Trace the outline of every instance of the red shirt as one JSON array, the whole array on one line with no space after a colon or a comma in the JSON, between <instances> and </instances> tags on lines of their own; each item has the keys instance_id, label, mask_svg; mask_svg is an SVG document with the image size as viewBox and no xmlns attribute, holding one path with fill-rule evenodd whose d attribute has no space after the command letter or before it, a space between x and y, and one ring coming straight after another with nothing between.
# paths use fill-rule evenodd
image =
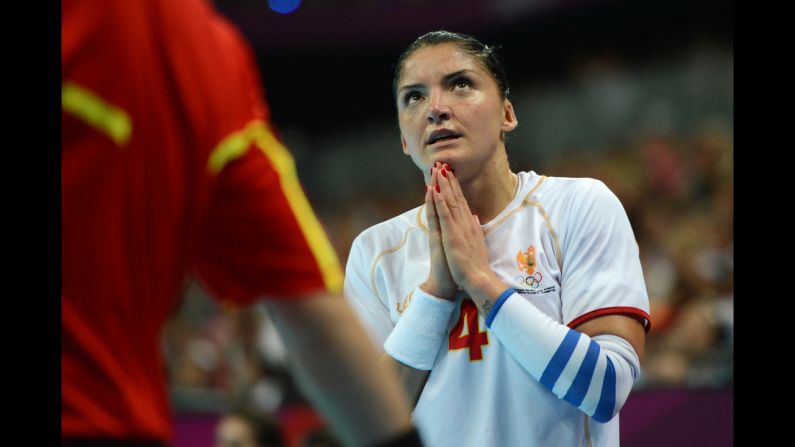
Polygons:
<instances>
[{"instance_id":1,"label":"red shirt","mask_svg":"<svg viewBox=\"0 0 795 447\"><path fill-rule=\"evenodd\" d=\"M300 189L291 156L271 133L266 106L251 51L240 35L203 0L62 1L62 437L169 440L171 417L166 394L166 378L161 357L159 331L180 300L186 276L194 272L217 297L244 304L262 296L289 297L321 289L339 291L342 277L336 255Z\"/></svg>"}]
</instances>

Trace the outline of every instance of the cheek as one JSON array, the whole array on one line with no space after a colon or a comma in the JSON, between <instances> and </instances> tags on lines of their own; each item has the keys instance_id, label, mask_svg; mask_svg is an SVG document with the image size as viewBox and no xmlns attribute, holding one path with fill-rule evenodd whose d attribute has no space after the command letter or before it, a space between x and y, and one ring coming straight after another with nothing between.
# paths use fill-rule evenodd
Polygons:
<instances>
[{"instance_id":1,"label":"cheek","mask_svg":"<svg viewBox=\"0 0 795 447\"><path fill-rule=\"evenodd\" d=\"M485 134L491 135L495 134L499 135L502 132L501 129L503 121L503 111L502 104L495 104L490 101L486 104L481 104L478 109L477 113L476 122L479 128L483 130Z\"/></svg>"},{"instance_id":2,"label":"cheek","mask_svg":"<svg viewBox=\"0 0 795 447\"><path fill-rule=\"evenodd\" d=\"M421 120L417 120L413 115L405 114L398 119L399 128L402 135L406 138L407 142L410 146L416 145L416 142L420 137L422 133L424 124Z\"/></svg>"},{"instance_id":3,"label":"cheek","mask_svg":"<svg viewBox=\"0 0 795 447\"><path fill-rule=\"evenodd\" d=\"M501 110L494 107L490 104L473 104L469 107L462 108L463 115L460 119L468 121L468 127L472 129L477 130L477 134L481 136L491 138L494 129L499 133L502 121Z\"/></svg>"}]
</instances>

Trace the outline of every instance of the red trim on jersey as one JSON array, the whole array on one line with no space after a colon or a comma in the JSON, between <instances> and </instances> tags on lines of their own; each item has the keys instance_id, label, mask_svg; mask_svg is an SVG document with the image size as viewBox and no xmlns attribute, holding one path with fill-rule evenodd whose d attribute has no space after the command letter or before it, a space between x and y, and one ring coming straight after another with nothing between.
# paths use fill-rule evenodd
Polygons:
<instances>
[{"instance_id":1,"label":"red trim on jersey","mask_svg":"<svg viewBox=\"0 0 795 447\"><path fill-rule=\"evenodd\" d=\"M568 327L573 329L585 322L600 316L611 315L625 315L639 319L644 328L645 333L648 333L651 327L651 322L650 315L644 311L640 309L632 307L622 307L618 306L599 309L589 312L577 318L568 324Z\"/></svg>"}]
</instances>

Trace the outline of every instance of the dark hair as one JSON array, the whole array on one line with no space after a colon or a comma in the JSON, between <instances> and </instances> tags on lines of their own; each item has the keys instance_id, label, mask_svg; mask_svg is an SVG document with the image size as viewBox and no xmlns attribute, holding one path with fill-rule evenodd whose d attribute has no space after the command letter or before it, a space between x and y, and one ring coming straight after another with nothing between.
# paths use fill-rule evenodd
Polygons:
<instances>
[{"instance_id":1,"label":"dark hair","mask_svg":"<svg viewBox=\"0 0 795 447\"><path fill-rule=\"evenodd\" d=\"M503 99L507 99L509 95L509 85L502 66L495 52L500 47L485 45L473 37L465 34L440 30L426 33L415 40L399 57L395 69L393 84L393 97L397 102L397 93L398 81L402 73L406 59L419 49L428 46L432 46L447 43L452 43L465 53L474 59L489 73L496 83Z\"/></svg>"}]
</instances>

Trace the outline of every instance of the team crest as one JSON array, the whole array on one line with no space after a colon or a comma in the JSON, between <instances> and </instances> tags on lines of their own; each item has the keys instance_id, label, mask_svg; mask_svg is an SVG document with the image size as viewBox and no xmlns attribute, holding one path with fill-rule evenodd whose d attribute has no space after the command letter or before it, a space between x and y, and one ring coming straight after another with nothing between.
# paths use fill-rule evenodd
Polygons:
<instances>
[{"instance_id":1,"label":"team crest","mask_svg":"<svg viewBox=\"0 0 795 447\"><path fill-rule=\"evenodd\" d=\"M536 262L536 251L534 246L530 245L527 251L519 250L516 259L517 264L520 270L525 272L529 275L531 275L535 272Z\"/></svg>"}]
</instances>

